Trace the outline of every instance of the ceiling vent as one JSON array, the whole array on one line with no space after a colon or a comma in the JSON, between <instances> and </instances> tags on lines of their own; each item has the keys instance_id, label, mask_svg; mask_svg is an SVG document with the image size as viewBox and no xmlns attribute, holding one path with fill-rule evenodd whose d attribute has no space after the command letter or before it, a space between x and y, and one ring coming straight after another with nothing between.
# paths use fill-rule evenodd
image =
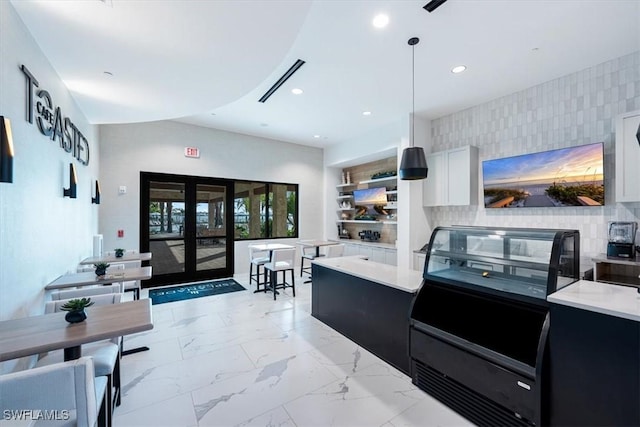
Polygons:
<instances>
[{"instance_id":1,"label":"ceiling vent","mask_svg":"<svg viewBox=\"0 0 640 427\"><path fill-rule=\"evenodd\" d=\"M295 63L279 78L276 82L258 101L263 103L267 101L267 99L285 83L304 63L306 62L298 58Z\"/></svg>"},{"instance_id":2,"label":"ceiling vent","mask_svg":"<svg viewBox=\"0 0 640 427\"><path fill-rule=\"evenodd\" d=\"M432 12L444 3L447 1L445 0L432 0L424 6L422 7L426 10L431 13Z\"/></svg>"}]
</instances>

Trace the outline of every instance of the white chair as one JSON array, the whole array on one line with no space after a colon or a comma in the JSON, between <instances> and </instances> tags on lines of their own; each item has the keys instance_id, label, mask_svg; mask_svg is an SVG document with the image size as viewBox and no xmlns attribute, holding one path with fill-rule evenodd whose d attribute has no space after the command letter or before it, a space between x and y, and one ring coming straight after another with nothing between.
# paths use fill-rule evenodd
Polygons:
<instances>
[{"instance_id":1,"label":"white chair","mask_svg":"<svg viewBox=\"0 0 640 427\"><path fill-rule=\"evenodd\" d=\"M112 339L89 343L82 345L82 355L93 357L94 369L97 376L105 376L107 379L108 386L107 390L109 415L113 412L113 405L119 406L121 402L121 396L120 361L122 348L121 337L115 337ZM83 289L68 290L66 296L72 295L68 299L64 299L49 301L45 303L45 314L55 313L61 311L61 307L71 299L84 297ZM111 304L117 304L121 302L122 293L110 293L106 294L91 295L90 297L95 306ZM64 355L62 350L50 352L42 355L36 364L39 367L59 363L64 361ZM97 288L89 288L93 290Z\"/></svg>"},{"instance_id":2,"label":"white chair","mask_svg":"<svg viewBox=\"0 0 640 427\"><path fill-rule=\"evenodd\" d=\"M295 277L294 279L295 257L296 251L294 247L290 249L280 249L272 251L271 261L265 264L264 267L270 274L270 286L273 291L273 298L276 299L277 289L283 289L287 287L292 287L293 291L293 295L295 298ZM291 284L286 283L286 272L291 271ZM278 272L283 272L283 280L279 284L277 280Z\"/></svg>"},{"instance_id":3,"label":"white chair","mask_svg":"<svg viewBox=\"0 0 640 427\"><path fill-rule=\"evenodd\" d=\"M140 300L141 280L135 280L133 281L123 281L122 284L123 292L134 292L134 300ZM118 261L112 262L108 270L108 272L113 268L123 269L134 268L139 268L143 265L141 260L132 260L130 261ZM137 252L132 250L130 251L126 251L126 253L135 253Z\"/></svg>"},{"instance_id":4,"label":"white chair","mask_svg":"<svg viewBox=\"0 0 640 427\"><path fill-rule=\"evenodd\" d=\"M297 243L299 244L301 256L300 269L300 276L302 277L304 272L311 276L311 263L316 257L316 247L310 247L305 245L305 241L301 241ZM305 260L309 261L309 265L305 267Z\"/></svg>"},{"instance_id":5,"label":"white chair","mask_svg":"<svg viewBox=\"0 0 640 427\"><path fill-rule=\"evenodd\" d=\"M267 274L265 269L264 271L264 265L270 261L269 251L262 251L255 248L250 245L249 247L250 269L250 284L255 281L256 285L256 293L261 291L266 292L267 290L266 286L267 278ZM263 282L260 281L260 276L263 275ZM254 265L256 268L256 273L253 272ZM262 267L263 271L261 273L260 269ZM263 285L261 290L260 285Z\"/></svg>"},{"instance_id":6,"label":"white chair","mask_svg":"<svg viewBox=\"0 0 640 427\"><path fill-rule=\"evenodd\" d=\"M328 258L338 257L342 257L344 255L345 245L343 244L337 244L335 245L330 245L326 247L326 251L325 256Z\"/></svg>"},{"instance_id":7,"label":"white chair","mask_svg":"<svg viewBox=\"0 0 640 427\"><path fill-rule=\"evenodd\" d=\"M84 287L77 289L67 289L55 290L51 292L51 300L53 301L76 298L87 297L93 297L94 295L111 294L121 294L122 292L120 283L114 283L109 285L104 285Z\"/></svg>"},{"instance_id":8,"label":"white chair","mask_svg":"<svg viewBox=\"0 0 640 427\"><path fill-rule=\"evenodd\" d=\"M92 359L88 357L83 357L76 360L0 375L0 418L5 417L7 413L29 409L55 411L62 416L68 415L70 418L63 425L94 427L96 424L101 427L110 425L110 415L107 409L106 396L107 380L103 377L96 377L94 373L94 367Z\"/></svg>"}]
</instances>

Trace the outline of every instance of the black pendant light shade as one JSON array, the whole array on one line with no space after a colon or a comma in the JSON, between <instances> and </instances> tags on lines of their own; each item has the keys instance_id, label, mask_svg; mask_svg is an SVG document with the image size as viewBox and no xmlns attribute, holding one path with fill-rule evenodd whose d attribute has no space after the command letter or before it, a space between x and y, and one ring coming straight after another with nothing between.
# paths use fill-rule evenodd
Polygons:
<instances>
[{"instance_id":1,"label":"black pendant light shade","mask_svg":"<svg viewBox=\"0 0 640 427\"><path fill-rule=\"evenodd\" d=\"M428 169L424 151L422 147L409 147L404 150L401 161L399 174L401 180L412 180L425 179L428 174Z\"/></svg>"},{"instance_id":2,"label":"black pendant light shade","mask_svg":"<svg viewBox=\"0 0 640 427\"><path fill-rule=\"evenodd\" d=\"M12 133L9 119L3 116L0 116L0 182L13 183L13 156L14 158L13 146Z\"/></svg>"},{"instance_id":3,"label":"black pendant light shade","mask_svg":"<svg viewBox=\"0 0 640 427\"><path fill-rule=\"evenodd\" d=\"M419 41L418 37L413 37L408 40L408 44L412 47L412 109L411 124L410 147L406 148L403 152L399 170L399 175L401 180L418 180L427 178L428 170L425 154L423 148L414 146L414 123L415 101L415 90L414 86L415 74L415 46Z\"/></svg>"},{"instance_id":4,"label":"black pendant light shade","mask_svg":"<svg viewBox=\"0 0 640 427\"><path fill-rule=\"evenodd\" d=\"M636 134L636 138L639 144L640 144L640 124L639 126Z\"/></svg>"}]
</instances>

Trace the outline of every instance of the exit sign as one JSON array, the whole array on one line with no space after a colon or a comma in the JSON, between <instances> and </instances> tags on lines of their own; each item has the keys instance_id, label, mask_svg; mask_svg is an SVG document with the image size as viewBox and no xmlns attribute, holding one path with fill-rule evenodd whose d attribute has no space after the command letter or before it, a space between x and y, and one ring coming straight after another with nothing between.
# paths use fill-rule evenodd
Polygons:
<instances>
[{"instance_id":1,"label":"exit sign","mask_svg":"<svg viewBox=\"0 0 640 427\"><path fill-rule=\"evenodd\" d=\"M184 152L185 157L194 158L198 158L200 157L200 153L198 148L196 147L185 147Z\"/></svg>"}]
</instances>

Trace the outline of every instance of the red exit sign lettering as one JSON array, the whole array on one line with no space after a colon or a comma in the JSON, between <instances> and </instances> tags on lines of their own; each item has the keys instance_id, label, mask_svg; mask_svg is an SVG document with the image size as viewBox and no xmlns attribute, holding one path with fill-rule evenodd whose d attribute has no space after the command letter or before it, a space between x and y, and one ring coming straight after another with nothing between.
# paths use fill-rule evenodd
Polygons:
<instances>
[{"instance_id":1,"label":"red exit sign lettering","mask_svg":"<svg viewBox=\"0 0 640 427\"><path fill-rule=\"evenodd\" d=\"M194 158L198 158L200 157L200 153L198 148L196 147L185 147L184 152L185 157Z\"/></svg>"}]
</instances>

